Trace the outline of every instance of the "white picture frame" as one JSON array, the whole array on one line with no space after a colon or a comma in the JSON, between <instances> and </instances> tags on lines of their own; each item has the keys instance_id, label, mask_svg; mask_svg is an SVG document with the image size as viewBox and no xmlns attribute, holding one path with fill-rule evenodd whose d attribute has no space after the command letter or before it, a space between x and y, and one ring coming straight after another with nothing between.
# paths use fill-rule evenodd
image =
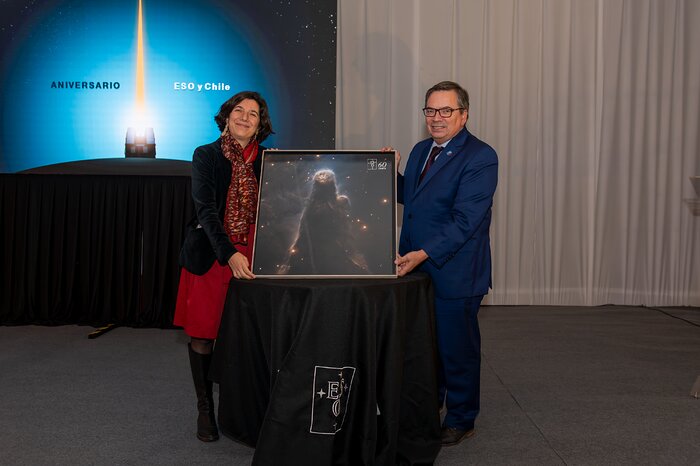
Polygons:
<instances>
[{"instance_id":1,"label":"white picture frame","mask_svg":"<svg viewBox=\"0 0 700 466\"><path fill-rule=\"evenodd\" d=\"M298 150L265 150L262 155L262 165L251 270L259 278L395 278L397 274L395 260L397 248L397 211L396 196L397 176L395 152L326 150L322 151Z\"/></svg>"}]
</instances>

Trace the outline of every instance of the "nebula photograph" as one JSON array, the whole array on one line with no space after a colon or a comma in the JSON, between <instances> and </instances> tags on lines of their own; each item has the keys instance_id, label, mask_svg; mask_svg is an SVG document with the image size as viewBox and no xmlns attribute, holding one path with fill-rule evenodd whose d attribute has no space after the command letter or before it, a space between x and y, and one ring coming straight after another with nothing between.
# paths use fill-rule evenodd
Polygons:
<instances>
[{"instance_id":1,"label":"nebula photograph","mask_svg":"<svg viewBox=\"0 0 700 466\"><path fill-rule=\"evenodd\" d=\"M396 247L395 168L394 152L340 151L266 151L263 156L263 163L252 271L258 276L287 277L396 276L394 263Z\"/></svg>"}]
</instances>

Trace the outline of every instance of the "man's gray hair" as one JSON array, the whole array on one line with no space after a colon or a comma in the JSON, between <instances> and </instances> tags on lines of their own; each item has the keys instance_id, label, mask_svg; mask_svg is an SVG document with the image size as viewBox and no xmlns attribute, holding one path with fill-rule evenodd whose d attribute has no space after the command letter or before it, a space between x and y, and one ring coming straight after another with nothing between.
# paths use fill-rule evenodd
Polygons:
<instances>
[{"instance_id":1,"label":"man's gray hair","mask_svg":"<svg viewBox=\"0 0 700 466\"><path fill-rule=\"evenodd\" d=\"M433 92L438 91L449 91L453 90L457 92L458 102L459 106L467 110L469 109L469 96L466 90L457 83L452 81L442 81L428 89L425 96L425 106L427 106L427 101L429 97Z\"/></svg>"}]
</instances>

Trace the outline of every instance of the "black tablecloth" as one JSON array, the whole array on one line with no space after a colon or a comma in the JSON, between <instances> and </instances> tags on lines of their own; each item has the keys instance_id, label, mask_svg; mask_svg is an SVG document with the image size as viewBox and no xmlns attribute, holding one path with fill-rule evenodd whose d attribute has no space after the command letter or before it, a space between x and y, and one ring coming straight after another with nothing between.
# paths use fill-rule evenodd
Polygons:
<instances>
[{"instance_id":1,"label":"black tablecloth","mask_svg":"<svg viewBox=\"0 0 700 466\"><path fill-rule=\"evenodd\" d=\"M211 377L220 384L219 425L223 433L256 448L253 464L259 465L402 464L432 464L440 448L440 432L435 373L435 353L432 285L427 275L417 275L396 279L317 280L279 279L232 280L215 349Z\"/></svg>"},{"instance_id":2,"label":"black tablecloth","mask_svg":"<svg viewBox=\"0 0 700 466\"><path fill-rule=\"evenodd\" d=\"M171 327L179 276L178 258L186 223L193 213L190 176L113 175L51 175L1 174L0 179L0 250L2 257L0 268L0 324L86 324L98 326L109 323L132 326Z\"/></svg>"}]
</instances>

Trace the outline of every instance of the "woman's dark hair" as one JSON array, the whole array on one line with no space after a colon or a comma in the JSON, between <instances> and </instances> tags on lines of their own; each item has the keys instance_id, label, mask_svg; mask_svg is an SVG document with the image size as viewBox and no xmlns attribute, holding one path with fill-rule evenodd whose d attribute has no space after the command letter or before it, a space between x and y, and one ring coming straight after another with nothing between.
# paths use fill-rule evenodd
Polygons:
<instances>
[{"instance_id":1,"label":"woman's dark hair","mask_svg":"<svg viewBox=\"0 0 700 466\"><path fill-rule=\"evenodd\" d=\"M269 135L274 133L269 115L269 112L267 104L263 97L258 93L253 91L243 91L238 93L222 104L218 112L214 118L217 125L220 131L224 131L228 119L233 109L241 102L247 99L251 99L257 102L260 108L259 119L260 119L256 139L259 144L266 139Z\"/></svg>"}]
</instances>

